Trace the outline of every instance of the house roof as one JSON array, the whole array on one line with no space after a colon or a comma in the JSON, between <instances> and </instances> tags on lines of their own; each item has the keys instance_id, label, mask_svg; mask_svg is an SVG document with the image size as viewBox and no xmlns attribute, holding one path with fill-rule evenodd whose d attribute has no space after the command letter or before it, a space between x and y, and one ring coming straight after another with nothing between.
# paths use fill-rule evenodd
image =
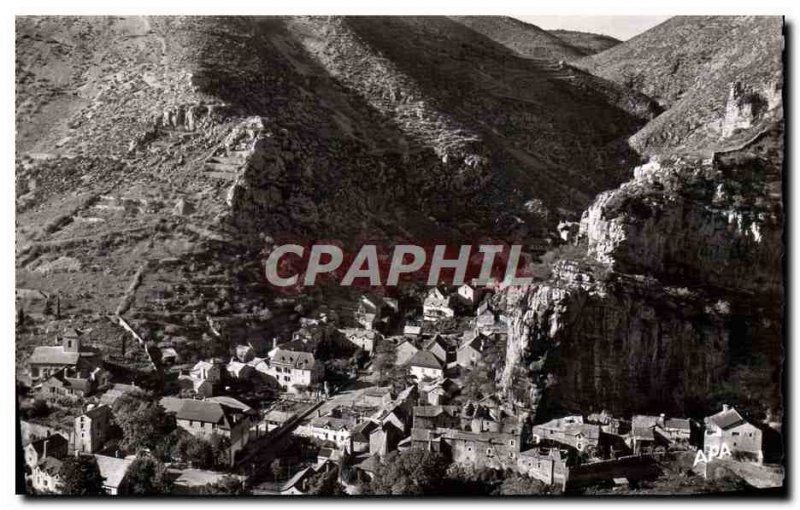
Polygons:
<instances>
[{"instance_id":1,"label":"house roof","mask_svg":"<svg viewBox=\"0 0 800 510\"><path fill-rule=\"evenodd\" d=\"M330 460L326 460L317 466L310 466L298 472L294 475L282 485L279 490L282 492L286 491L294 487L303 480L325 468L330 464Z\"/></svg>"},{"instance_id":2,"label":"house roof","mask_svg":"<svg viewBox=\"0 0 800 510\"><path fill-rule=\"evenodd\" d=\"M670 418L665 421L664 428L671 429L691 430L691 424L689 419Z\"/></svg>"},{"instance_id":3,"label":"house roof","mask_svg":"<svg viewBox=\"0 0 800 510\"><path fill-rule=\"evenodd\" d=\"M352 434L353 441L360 442L369 442L369 434L375 429L379 427L374 421L367 420L356 425L352 430L351 436Z\"/></svg>"},{"instance_id":4,"label":"house roof","mask_svg":"<svg viewBox=\"0 0 800 510\"><path fill-rule=\"evenodd\" d=\"M467 339L459 348L459 350L470 348L474 350L479 353L483 352L489 344L489 337L479 332L473 335L472 337Z\"/></svg>"},{"instance_id":5,"label":"house roof","mask_svg":"<svg viewBox=\"0 0 800 510\"><path fill-rule=\"evenodd\" d=\"M104 405L113 405L125 392L113 388L108 390L100 396L100 403Z\"/></svg>"},{"instance_id":6,"label":"house roof","mask_svg":"<svg viewBox=\"0 0 800 510\"><path fill-rule=\"evenodd\" d=\"M407 363L409 366L413 366L425 368L429 368L441 370L442 366L437 357L429 351L417 351Z\"/></svg>"},{"instance_id":7,"label":"house roof","mask_svg":"<svg viewBox=\"0 0 800 510\"><path fill-rule=\"evenodd\" d=\"M92 419L96 419L105 415L109 417L112 413L110 406L106 405L100 405L86 411L84 415Z\"/></svg>"},{"instance_id":8,"label":"house roof","mask_svg":"<svg viewBox=\"0 0 800 510\"><path fill-rule=\"evenodd\" d=\"M320 417L317 417L311 420L310 424L314 427L331 429L335 431L343 430L347 430L354 425L350 420L328 416L324 416Z\"/></svg>"},{"instance_id":9,"label":"house roof","mask_svg":"<svg viewBox=\"0 0 800 510\"><path fill-rule=\"evenodd\" d=\"M44 447L46 441L49 452L62 447L68 447L68 440L59 434L52 434L51 436L31 442L29 446L30 446L36 451L37 455L42 455L44 452Z\"/></svg>"},{"instance_id":10,"label":"house roof","mask_svg":"<svg viewBox=\"0 0 800 510\"><path fill-rule=\"evenodd\" d=\"M476 315L481 315L485 313L488 313L494 315L492 311L489 306L489 300L485 300L479 304L478 309L477 307Z\"/></svg>"},{"instance_id":11,"label":"house roof","mask_svg":"<svg viewBox=\"0 0 800 510\"><path fill-rule=\"evenodd\" d=\"M280 487L280 492L286 491L294 487L304 479L310 475L314 472L311 467L306 467L295 474Z\"/></svg>"},{"instance_id":12,"label":"house roof","mask_svg":"<svg viewBox=\"0 0 800 510\"><path fill-rule=\"evenodd\" d=\"M230 427L229 416L240 413L251 414L257 412L250 407L230 397L220 396L222 397L213 397L205 400L183 399L171 397L163 397L160 402L167 412L175 413L177 419L203 422L223 425L225 427Z\"/></svg>"},{"instance_id":13,"label":"house roof","mask_svg":"<svg viewBox=\"0 0 800 510\"><path fill-rule=\"evenodd\" d=\"M248 414L258 414L253 408L246 404L234 398L227 396L217 396L208 398L204 401L209 402L217 403L231 408L236 409Z\"/></svg>"},{"instance_id":14,"label":"house roof","mask_svg":"<svg viewBox=\"0 0 800 510\"><path fill-rule=\"evenodd\" d=\"M386 386L384 387L371 387L365 390L365 395L368 396L379 397L383 397L388 394L390 395L392 392L392 386Z\"/></svg>"},{"instance_id":15,"label":"house roof","mask_svg":"<svg viewBox=\"0 0 800 510\"><path fill-rule=\"evenodd\" d=\"M568 435L576 435L581 434L585 437L591 439L595 439L599 438L600 431L600 427L597 425L586 424L580 423L566 425L564 432Z\"/></svg>"},{"instance_id":16,"label":"house roof","mask_svg":"<svg viewBox=\"0 0 800 510\"><path fill-rule=\"evenodd\" d=\"M251 365L237 361L233 360L228 363L227 367L227 371L237 377L241 376L241 371L246 368L253 368Z\"/></svg>"},{"instance_id":17,"label":"house roof","mask_svg":"<svg viewBox=\"0 0 800 510\"><path fill-rule=\"evenodd\" d=\"M78 352L66 352L62 346L39 346L34 349L29 361L32 364L67 365L76 365L82 354Z\"/></svg>"},{"instance_id":18,"label":"house roof","mask_svg":"<svg viewBox=\"0 0 800 510\"><path fill-rule=\"evenodd\" d=\"M376 454L368 457L364 460L354 466L366 472L375 473L381 464L379 456Z\"/></svg>"},{"instance_id":19,"label":"house roof","mask_svg":"<svg viewBox=\"0 0 800 510\"><path fill-rule=\"evenodd\" d=\"M632 417L631 424L632 428L644 428L653 427L659 424L660 418L659 416L639 415L635 415Z\"/></svg>"},{"instance_id":20,"label":"house roof","mask_svg":"<svg viewBox=\"0 0 800 510\"><path fill-rule=\"evenodd\" d=\"M289 420L296 414L278 410L270 410L265 416L265 420L270 421L281 423L287 422Z\"/></svg>"},{"instance_id":21,"label":"house roof","mask_svg":"<svg viewBox=\"0 0 800 510\"><path fill-rule=\"evenodd\" d=\"M175 397L163 397L159 403L165 410L167 412L177 413L181 408L183 403L183 399Z\"/></svg>"},{"instance_id":22,"label":"house roof","mask_svg":"<svg viewBox=\"0 0 800 510\"><path fill-rule=\"evenodd\" d=\"M631 429L631 434L635 439L651 440L655 439L654 433L654 429L651 427L635 427Z\"/></svg>"},{"instance_id":23,"label":"house roof","mask_svg":"<svg viewBox=\"0 0 800 510\"><path fill-rule=\"evenodd\" d=\"M741 415L736 409L731 407L731 408L719 412L707 418L712 422L712 423L721 429L724 430L740 424L745 421Z\"/></svg>"},{"instance_id":24,"label":"house roof","mask_svg":"<svg viewBox=\"0 0 800 510\"><path fill-rule=\"evenodd\" d=\"M402 349L403 351L407 351L418 352L419 350L414 344L407 340L398 345L396 350L399 351Z\"/></svg>"},{"instance_id":25,"label":"house roof","mask_svg":"<svg viewBox=\"0 0 800 510\"><path fill-rule=\"evenodd\" d=\"M287 350L282 348L278 348L271 358L272 363L292 366L293 368L304 369L311 369L315 362L314 354L307 352Z\"/></svg>"},{"instance_id":26,"label":"house roof","mask_svg":"<svg viewBox=\"0 0 800 510\"><path fill-rule=\"evenodd\" d=\"M117 488L121 485L128 470L133 461L133 459L111 457L102 455L95 454L94 456L97 462L101 475L104 479L103 484L106 487Z\"/></svg>"},{"instance_id":27,"label":"house roof","mask_svg":"<svg viewBox=\"0 0 800 510\"><path fill-rule=\"evenodd\" d=\"M88 376L84 377L68 377L66 374L66 369L61 369L56 372L46 379L43 384L51 386L53 385L71 389L85 393L91 392L93 381Z\"/></svg>"},{"instance_id":28,"label":"house roof","mask_svg":"<svg viewBox=\"0 0 800 510\"><path fill-rule=\"evenodd\" d=\"M414 406L413 413L415 417L434 417L444 413L454 417L460 414L460 406L450 406L438 405L436 406Z\"/></svg>"},{"instance_id":29,"label":"house roof","mask_svg":"<svg viewBox=\"0 0 800 510\"><path fill-rule=\"evenodd\" d=\"M225 414L222 407L218 404L197 400L187 399L183 399L181 406L176 413L176 417L180 419L204 422L217 424L221 422Z\"/></svg>"}]
</instances>

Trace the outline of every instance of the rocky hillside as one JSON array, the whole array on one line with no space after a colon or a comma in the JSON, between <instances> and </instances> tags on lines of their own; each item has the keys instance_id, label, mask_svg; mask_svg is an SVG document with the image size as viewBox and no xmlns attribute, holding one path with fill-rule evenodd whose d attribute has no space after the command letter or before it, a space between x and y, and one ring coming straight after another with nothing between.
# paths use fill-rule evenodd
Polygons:
<instances>
[{"instance_id":1,"label":"rocky hillside","mask_svg":"<svg viewBox=\"0 0 800 510\"><path fill-rule=\"evenodd\" d=\"M594 74L643 93L657 101L667 111L630 139L632 146L642 153L651 154L677 150L712 151L737 145L782 115L775 110L781 101L782 79L783 20L779 17L700 17L678 16L608 50L577 61L576 65Z\"/></svg>"},{"instance_id":2,"label":"rocky hillside","mask_svg":"<svg viewBox=\"0 0 800 510\"><path fill-rule=\"evenodd\" d=\"M452 19L496 42L508 48L517 54L527 58L572 61L594 53L578 47L567 40L552 32L542 29L537 26L510 17L490 16L453 16Z\"/></svg>"},{"instance_id":3,"label":"rocky hillside","mask_svg":"<svg viewBox=\"0 0 800 510\"><path fill-rule=\"evenodd\" d=\"M579 49L587 56L602 52L621 43L618 39L607 35L568 30L551 30L548 32L563 40L573 47Z\"/></svg>"},{"instance_id":4,"label":"rocky hillside","mask_svg":"<svg viewBox=\"0 0 800 510\"><path fill-rule=\"evenodd\" d=\"M259 263L266 239L416 240L537 235L557 221L557 207L576 215L596 194L625 180L638 157L623 142L659 111L651 100L612 83L551 61L525 59L462 24L446 18L22 17L17 19L17 278L20 308L36 314L60 295L63 320L105 336L106 314L122 314L149 339L176 338L186 353L227 352L227 341L241 334L256 334L267 324L273 296L262 284ZM18 353L21 357L45 332L36 324L21 334ZM109 353L120 348L118 332L109 339Z\"/></svg>"}]
</instances>

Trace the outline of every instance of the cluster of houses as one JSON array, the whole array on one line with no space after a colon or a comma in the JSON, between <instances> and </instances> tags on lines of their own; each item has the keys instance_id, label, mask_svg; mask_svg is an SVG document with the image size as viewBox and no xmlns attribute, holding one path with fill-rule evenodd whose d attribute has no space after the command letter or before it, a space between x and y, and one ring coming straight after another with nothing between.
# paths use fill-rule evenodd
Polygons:
<instances>
[{"instance_id":1,"label":"cluster of houses","mask_svg":"<svg viewBox=\"0 0 800 510\"><path fill-rule=\"evenodd\" d=\"M323 443L316 463L294 474L275 491L282 494L304 494L311 476L329 472L344 459L361 476L371 477L389 452L420 448L445 454L453 463L467 468L513 470L549 484L565 487L579 469L585 474L596 463L604 463L604 473L613 473L616 460L653 454L670 449L701 449L707 453L725 448L759 464L764 460L761 430L728 405L701 424L688 419L636 414L626 421L606 413L565 416L538 423L533 409L524 408L490 394L474 401L461 394L464 374L481 369L486 354L507 332L507 318L493 308L480 289L466 283L453 291L433 286L423 299L421 314L415 318L403 317L397 299L364 294L353 311L353 325L344 328L324 320L303 319L290 341L264 346L249 342L234 346L230 360L214 359L202 360L177 370L177 395L160 397L160 405L175 416L177 427L198 438L222 435L230 440L230 465L260 431L278 436L285 431ZM110 494L124 493L126 471L132 459L115 457L107 448L115 433L112 407L121 396L141 390L133 384L111 384L100 353L81 345L80 332L72 331L58 337L55 345L36 347L28 362L32 386L42 397L79 399L97 395L96 403L83 406L70 429L31 434L26 440L25 459L32 486L39 492L58 492L60 466L66 455L95 455ZM396 366L406 368L404 385L374 386L362 391L358 400L345 405L315 407L312 413L292 407L291 398L277 400L264 413L232 397L229 384L238 381L257 381L288 394L307 393L314 387L319 401L330 396L324 365L316 354L319 344L333 339L372 357L382 342L392 342ZM437 334L436 324L445 319L467 316L467 325L457 334ZM619 461L620 471L634 464ZM403 335L388 335L402 328Z\"/></svg>"}]
</instances>

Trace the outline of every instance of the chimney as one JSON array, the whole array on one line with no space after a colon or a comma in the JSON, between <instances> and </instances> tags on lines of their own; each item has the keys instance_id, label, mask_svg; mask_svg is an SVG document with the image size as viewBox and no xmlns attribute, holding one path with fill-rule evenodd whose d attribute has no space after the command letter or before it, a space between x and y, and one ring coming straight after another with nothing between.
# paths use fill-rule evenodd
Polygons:
<instances>
[{"instance_id":1,"label":"chimney","mask_svg":"<svg viewBox=\"0 0 800 510\"><path fill-rule=\"evenodd\" d=\"M44 458L47 457L47 448L49 440L50 439L46 439L43 444L43 453L42 457Z\"/></svg>"},{"instance_id":2,"label":"chimney","mask_svg":"<svg viewBox=\"0 0 800 510\"><path fill-rule=\"evenodd\" d=\"M730 406L727 404L723 404L723 412L726 412L730 410Z\"/></svg>"},{"instance_id":3,"label":"chimney","mask_svg":"<svg viewBox=\"0 0 800 510\"><path fill-rule=\"evenodd\" d=\"M273 337L272 344L272 349L273 349L277 348L277 337Z\"/></svg>"}]
</instances>

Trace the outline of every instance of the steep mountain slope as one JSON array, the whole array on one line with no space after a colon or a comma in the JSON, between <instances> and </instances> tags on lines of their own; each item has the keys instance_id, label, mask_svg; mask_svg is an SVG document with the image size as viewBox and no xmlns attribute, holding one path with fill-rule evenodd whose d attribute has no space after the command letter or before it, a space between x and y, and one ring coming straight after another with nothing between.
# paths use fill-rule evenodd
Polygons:
<instances>
[{"instance_id":1,"label":"steep mountain slope","mask_svg":"<svg viewBox=\"0 0 800 510\"><path fill-rule=\"evenodd\" d=\"M631 139L632 146L639 151L648 154L679 149L704 152L736 146L781 115L776 111L782 87L782 19L778 17L689 17L679 16L671 19L613 48L577 61L576 66L642 93L657 101L667 110Z\"/></svg>"},{"instance_id":2,"label":"steep mountain slope","mask_svg":"<svg viewBox=\"0 0 800 510\"><path fill-rule=\"evenodd\" d=\"M496 42L510 49L521 56L528 58L572 61L593 53L577 47L568 41L551 32L542 29L536 26L510 17L494 16L452 16L450 18Z\"/></svg>"},{"instance_id":3,"label":"steep mountain slope","mask_svg":"<svg viewBox=\"0 0 800 510\"><path fill-rule=\"evenodd\" d=\"M549 33L561 39L573 47L579 49L586 55L592 55L599 53L615 46L622 42L617 39L607 35L568 30L549 30Z\"/></svg>"},{"instance_id":4,"label":"steep mountain slope","mask_svg":"<svg viewBox=\"0 0 800 510\"><path fill-rule=\"evenodd\" d=\"M121 314L148 339L172 338L187 359L209 354L226 355L229 341L267 328L274 295L264 284L260 265L267 239L340 239L349 244L361 240L506 238L528 228L537 235L557 218L546 214L559 206L578 212L595 194L624 180L636 156L621 143L654 115L653 104L641 95L577 70L527 59L449 19L128 17L40 18L17 19L17 277L21 307L35 315L60 294L62 322L95 331L112 357L122 355L120 331L106 336L106 314ZM44 321L32 323L19 337L19 357L44 336Z\"/></svg>"}]
</instances>

